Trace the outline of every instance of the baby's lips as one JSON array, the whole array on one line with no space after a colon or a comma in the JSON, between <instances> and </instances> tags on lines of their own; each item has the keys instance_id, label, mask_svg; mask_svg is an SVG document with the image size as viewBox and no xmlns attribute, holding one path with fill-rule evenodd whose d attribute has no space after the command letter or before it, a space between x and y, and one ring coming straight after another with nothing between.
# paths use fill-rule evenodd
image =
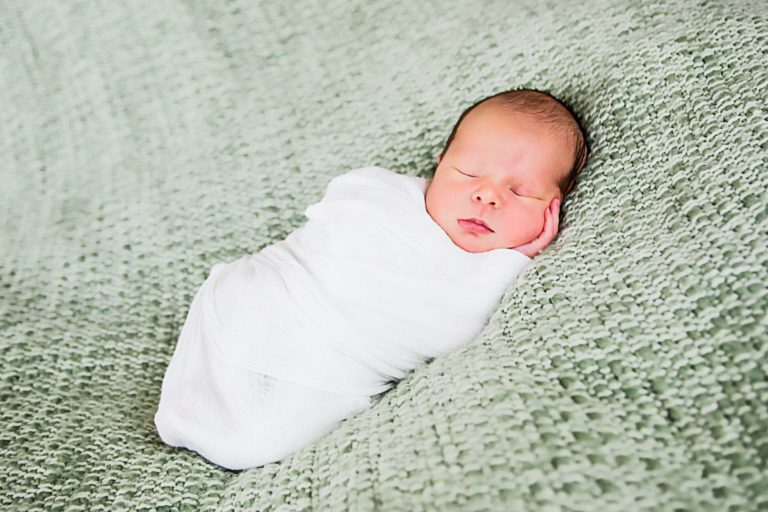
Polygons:
<instances>
[{"instance_id":1,"label":"baby's lips","mask_svg":"<svg viewBox=\"0 0 768 512\"><path fill-rule=\"evenodd\" d=\"M463 222L467 224L468 225L483 226L484 229L491 233L496 232L485 223L483 222L477 222L476 220L467 218L469 219L458 219L459 223Z\"/></svg>"}]
</instances>

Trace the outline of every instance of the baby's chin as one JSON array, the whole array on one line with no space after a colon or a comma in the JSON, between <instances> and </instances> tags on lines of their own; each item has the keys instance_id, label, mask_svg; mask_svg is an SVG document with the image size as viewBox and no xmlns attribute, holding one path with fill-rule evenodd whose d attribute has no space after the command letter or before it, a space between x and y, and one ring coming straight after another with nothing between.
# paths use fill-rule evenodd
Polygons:
<instances>
[{"instance_id":1,"label":"baby's chin","mask_svg":"<svg viewBox=\"0 0 768 512\"><path fill-rule=\"evenodd\" d=\"M492 236L490 235L483 235L479 237L469 236L450 237L454 244L455 245L467 252L474 253L482 253L497 249L508 248L502 244L497 243L491 239L486 239L484 238Z\"/></svg>"},{"instance_id":2,"label":"baby's chin","mask_svg":"<svg viewBox=\"0 0 768 512\"><path fill-rule=\"evenodd\" d=\"M503 246L487 246L482 248L466 247L460 247L467 252L474 253L481 253L488 252L493 250L502 249L510 249Z\"/></svg>"}]
</instances>

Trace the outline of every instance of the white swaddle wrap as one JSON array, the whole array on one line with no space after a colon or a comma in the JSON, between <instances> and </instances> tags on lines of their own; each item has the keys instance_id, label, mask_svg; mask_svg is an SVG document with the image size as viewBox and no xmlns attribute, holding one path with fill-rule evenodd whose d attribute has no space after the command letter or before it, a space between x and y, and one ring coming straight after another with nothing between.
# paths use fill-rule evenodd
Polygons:
<instances>
[{"instance_id":1,"label":"white swaddle wrap","mask_svg":"<svg viewBox=\"0 0 768 512\"><path fill-rule=\"evenodd\" d=\"M330 431L338 421L368 406L370 397L387 389L426 359L438 356L472 341L481 331L508 286L532 260L520 252L508 248L473 254L458 247L425 210L425 191L429 180L395 173L382 167L363 167L332 179L322 200L305 209L308 222L281 241L233 262L216 264L194 298L163 381L155 423L165 443L190 448L219 464L236 470L277 460Z\"/></svg>"},{"instance_id":2,"label":"white swaddle wrap","mask_svg":"<svg viewBox=\"0 0 768 512\"><path fill-rule=\"evenodd\" d=\"M232 364L319 390L351 395L373 395L392 387L388 381L399 379L425 359L438 356L470 342L479 334L508 286L532 260L520 252L510 249L498 249L482 253L470 253L457 246L426 212L424 195L428 180L399 174L381 167L362 167L332 179L322 200L304 210L309 221L281 241L231 263L216 265L194 299L201 302L200 336Z\"/></svg>"}]
</instances>

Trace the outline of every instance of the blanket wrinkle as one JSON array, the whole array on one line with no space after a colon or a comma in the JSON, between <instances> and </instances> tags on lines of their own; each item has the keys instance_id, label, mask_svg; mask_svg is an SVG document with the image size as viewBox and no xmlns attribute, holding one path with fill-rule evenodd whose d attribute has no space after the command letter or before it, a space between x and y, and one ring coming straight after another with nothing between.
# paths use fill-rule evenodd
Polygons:
<instances>
[{"instance_id":1,"label":"blanket wrinkle","mask_svg":"<svg viewBox=\"0 0 768 512\"><path fill-rule=\"evenodd\" d=\"M479 333L508 286L532 260L520 252L508 248L480 253L470 253L456 246L425 210L424 196L427 179L402 175L379 166L359 168L331 180L321 201L306 207L308 222L281 241L231 263L217 263L195 299L201 302L206 342L214 344L223 357L241 367L323 391L354 395L372 395L386 390L391 379L399 379L427 358L443 354L471 341Z\"/></svg>"}]
</instances>

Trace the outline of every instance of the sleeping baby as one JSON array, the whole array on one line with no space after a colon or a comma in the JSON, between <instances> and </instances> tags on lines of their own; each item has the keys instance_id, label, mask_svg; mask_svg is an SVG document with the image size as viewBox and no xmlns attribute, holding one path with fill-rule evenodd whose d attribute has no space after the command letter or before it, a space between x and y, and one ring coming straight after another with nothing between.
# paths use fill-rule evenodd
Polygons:
<instances>
[{"instance_id":1,"label":"sleeping baby","mask_svg":"<svg viewBox=\"0 0 768 512\"><path fill-rule=\"evenodd\" d=\"M479 335L510 284L557 235L560 204L588 159L584 132L570 109L546 92L526 89L503 92L480 100L462 113L437 160L437 168L432 179L409 176L376 166L358 168L330 180L322 200L305 208L307 222L280 241L232 262L215 264L193 299L162 384L155 424L161 439L169 445L191 449L219 466L236 470L277 462L328 434L344 420L368 408L392 386L421 363L469 344Z\"/></svg>"}]
</instances>

